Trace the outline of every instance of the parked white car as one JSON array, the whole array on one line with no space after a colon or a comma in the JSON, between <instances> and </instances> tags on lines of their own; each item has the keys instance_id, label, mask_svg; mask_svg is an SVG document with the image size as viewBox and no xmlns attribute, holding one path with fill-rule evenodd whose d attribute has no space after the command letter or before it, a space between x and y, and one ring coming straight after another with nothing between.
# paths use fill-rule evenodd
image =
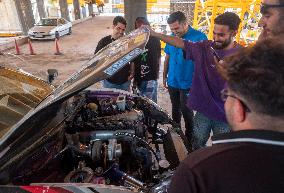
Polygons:
<instances>
[{"instance_id":1,"label":"parked white car","mask_svg":"<svg viewBox=\"0 0 284 193\"><path fill-rule=\"evenodd\" d=\"M43 18L42 20L29 30L28 34L29 38L34 39L39 39L37 40L44 39L53 39L58 38L66 34L70 35L72 32L72 23L68 21L63 18Z\"/></svg>"}]
</instances>

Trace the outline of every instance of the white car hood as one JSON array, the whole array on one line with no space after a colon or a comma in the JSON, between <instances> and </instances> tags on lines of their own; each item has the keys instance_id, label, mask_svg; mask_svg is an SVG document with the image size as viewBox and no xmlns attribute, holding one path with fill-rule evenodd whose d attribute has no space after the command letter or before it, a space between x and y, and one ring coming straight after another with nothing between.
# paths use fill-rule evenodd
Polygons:
<instances>
[{"instance_id":1,"label":"white car hood","mask_svg":"<svg viewBox=\"0 0 284 193\"><path fill-rule=\"evenodd\" d=\"M51 31L53 29L57 27L55 26L35 26L29 30L32 32L42 32L47 33Z\"/></svg>"}]
</instances>

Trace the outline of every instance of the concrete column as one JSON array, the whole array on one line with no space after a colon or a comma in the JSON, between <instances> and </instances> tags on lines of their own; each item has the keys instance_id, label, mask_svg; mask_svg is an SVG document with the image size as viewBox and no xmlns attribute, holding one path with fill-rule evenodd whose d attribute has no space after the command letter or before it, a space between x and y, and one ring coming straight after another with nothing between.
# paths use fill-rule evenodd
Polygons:
<instances>
[{"instance_id":1,"label":"concrete column","mask_svg":"<svg viewBox=\"0 0 284 193\"><path fill-rule=\"evenodd\" d=\"M23 34L27 35L29 29L34 26L35 22L32 8L30 0L14 0L16 8L18 15L20 21L21 27Z\"/></svg>"},{"instance_id":2,"label":"concrete column","mask_svg":"<svg viewBox=\"0 0 284 193\"><path fill-rule=\"evenodd\" d=\"M38 8L39 15L41 19L46 17L45 7L44 2L44 0L36 0L37 4L37 8Z\"/></svg>"},{"instance_id":3,"label":"concrete column","mask_svg":"<svg viewBox=\"0 0 284 193\"><path fill-rule=\"evenodd\" d=\"M60 8L61 16L62 17L67 20L70 21L69 13L68 8L67 0L59 0L59 4Z\"/></svg>"},{"instance_id":4,"label":"concrete column","mask_svg":"<svg viewBox=\"0 0 284 193\"><path fill-rule=\"evenodd\" d=\"M88 3L88 6L89 16L92 16L93 12L93 4L92 3Z\"/></svg>"},{"instance_id":5,"label":"concrete column","mask_svg":"<svg viewBox=\"0 0 284 193\"><path fill-rule=\"evenodd\" d=\"M75 16L75 20L80 19L80 7L79 0L73 0L74 12Z\"/></svg>"},{"instance_id":6,"label":"concrete column","mask_svg":"<svg viewBox=\"0 0 284 193\"><path fill-rule=\"evenodd\" d=\"M136 18L139 17L146 17L146 10L147 4L146 0L124 0L124 8L125 18L127 22L126 32L129 32L133 30L134 28L134 23Z\"/></svg>"},{"instance_id":7,"label":"concrete column","mask_svg":"<svg viewBox=\"0 0 284 193\"><path fill-rule=\"evenodd\" d=\"M0 31L22 31L20 21L20 17L19 19L17 11L16 9L15 2L10 0L2 0L0 3Z\"/></svg>"}]
</instances>

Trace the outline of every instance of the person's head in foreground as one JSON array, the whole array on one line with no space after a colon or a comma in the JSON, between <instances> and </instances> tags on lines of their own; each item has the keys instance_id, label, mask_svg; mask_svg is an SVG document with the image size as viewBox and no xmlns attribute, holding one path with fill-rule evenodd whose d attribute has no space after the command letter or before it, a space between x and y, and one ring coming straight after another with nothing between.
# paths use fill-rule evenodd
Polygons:
<instances>
[{"instance_id":1,"label":"person's head in foreground","mask_svg":"<svg viewBox=\"0 0 284 193\"><path fill-rule=\"evenodd\" d=\"M284 132L284 51L284 45L283 36L277 37L279 38L268 39L258 42L253 48L246 48L243 50L236 56L230 59L225 65L221 65L219 70L228 83L228 88L222 92L222 96L225 101L225 110L227 119L233 130L262 129L266 129Z\"/></svg>"}]
</instances>

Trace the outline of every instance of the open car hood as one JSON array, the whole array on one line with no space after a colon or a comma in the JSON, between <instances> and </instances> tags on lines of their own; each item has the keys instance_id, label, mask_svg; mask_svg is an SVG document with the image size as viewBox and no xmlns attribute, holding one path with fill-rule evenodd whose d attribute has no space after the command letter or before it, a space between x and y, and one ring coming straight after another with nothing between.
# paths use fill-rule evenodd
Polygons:
<instances>
[{"instance_id":1,"label":"open car hood","mask_svg":"<svg viewBox=\"0 0 284 193\"><path fill-rule=\"evenodd\" d=\"M139 55L144 52L145 46L149 38L149 30L146 28L140 28L113 42L101 50L91 59L87 63L83 65L79 71L75 73L66 81L54 90L54 89L45 85L39 81L36 84L38 88L36 89L36 93L32 93L37 97L36 105L31 107L28 112L27 112L21 116L17 113L14 114L18 116L16 122L11 122L9 126L5 128L4 134L0 135L0 147L4 143L6 139L16 131L18 127L19 127L32 117L33 115L42 110L48 106L52 104L57 103L67 98L72 96L90 86L95 83L110 77L118 71L125 65ZM14 77L23 79L25 77L23 73L20 75ZM23 90L25 89L25 85L21 85L19 89ZM43 90L43 84L46 87ZM10 71L12 73L18 73ZM1 119L0 121L0 127L1 125Z\"/></svg>"},{"instance_id":2,"label":"open car hood","mask_svg":"<svg viewBox=\"0 0 284 193\"><path fill-rule=\"evenodd\" d=\"M92 85L93 84L110 77L120 70L122 67L131 61L136 57L143 53L147 42L149 38L149 32L147 28L140 28L121 38L113 42L101 50L90 60L85 64L82 67L78 72L74 74L65 82L56 89L47 99L42 102L40 106L44 106L49 103L54 102L69 96L78 92Z\"/></svg>"}]
</instances>

